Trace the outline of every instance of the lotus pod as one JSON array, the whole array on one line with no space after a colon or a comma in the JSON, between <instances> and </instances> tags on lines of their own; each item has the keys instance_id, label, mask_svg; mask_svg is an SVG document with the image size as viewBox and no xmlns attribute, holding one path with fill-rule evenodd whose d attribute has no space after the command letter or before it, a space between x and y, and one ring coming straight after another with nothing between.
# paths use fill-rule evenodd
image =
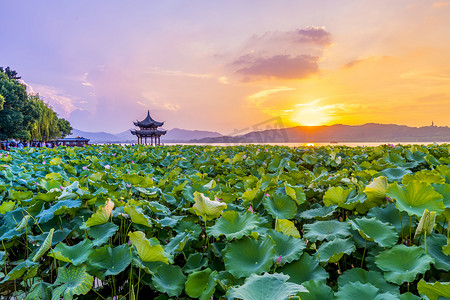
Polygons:
<instances>
[{"instance_id":1,"label":"lotus pod","mask_svg":"<svg viewBox=\"0 0 450 300\"><path fill-rule=\"evenodd\" d=\"M434 211L431 212L427 210L429 209L425 209L420 220L415 233L415 237L423 233L430 234L432 233L435 224L436 212Z\"/></svg>"}]
</instances>

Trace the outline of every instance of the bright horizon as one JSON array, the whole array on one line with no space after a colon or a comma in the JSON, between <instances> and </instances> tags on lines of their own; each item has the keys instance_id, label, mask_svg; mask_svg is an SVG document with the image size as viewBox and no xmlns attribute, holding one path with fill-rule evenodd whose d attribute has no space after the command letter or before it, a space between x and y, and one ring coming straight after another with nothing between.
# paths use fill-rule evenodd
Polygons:
<instances>
[{"instance_id":1,"label":"bright horizon","mask_svg":"<svg viewBox=\"0 0 450 300\"><path fill-rule=\"evenodd\" d=\"M130 3L103 0L92 3L86 0L62 3L55 0L40 2L26 0L2 2L2 18L4 26L0 27L0 66L9 67L17 71L32 92L39 93L61 117L68 119L74 128L85 131L118 133L133 127L132 121L144 119L148 109L155 120L165 121L165 128L217 131L226 134L281 117L284 126L357 125L368 123L397 124L418 127L432 125L450 127L450 1L361 1L351 0L341 1L272 1L189 1L137 1Z\"/></svg>"}]
</instances>

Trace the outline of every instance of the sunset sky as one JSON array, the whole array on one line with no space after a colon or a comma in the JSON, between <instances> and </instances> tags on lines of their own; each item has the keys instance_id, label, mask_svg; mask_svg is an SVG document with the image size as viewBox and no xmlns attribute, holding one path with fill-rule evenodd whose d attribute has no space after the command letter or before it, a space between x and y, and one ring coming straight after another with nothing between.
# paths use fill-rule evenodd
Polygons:
<instances>
[{"instance_id":1,"label":"sunset sky","mask_svg":"<svg viewBox=\"0 0 450 300\"><path fill-rule=\"evenodd\" d=\"M450 1L358 0L333 1L263 0L120 1L116 0L39 1L26 0L22 1L1 1L0 66L14 68L33 92L38 93L63 117L68 119L74 128L87 131L102 131L117 133L134 127L131 121L145 118L148 108L155 120L166 122L165 129L177 128L220 131L225 134L280 117L285 126L380 123L393 123L414 126L428 126L432 121L439 126L450 126Z\"/></svg>"}]
</instances>

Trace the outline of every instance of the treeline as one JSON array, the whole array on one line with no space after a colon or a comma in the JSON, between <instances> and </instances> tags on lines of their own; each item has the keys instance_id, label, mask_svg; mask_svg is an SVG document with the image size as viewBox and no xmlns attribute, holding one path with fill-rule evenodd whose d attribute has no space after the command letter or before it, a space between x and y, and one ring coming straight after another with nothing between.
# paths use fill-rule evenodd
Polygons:
<instances>
[{"instance_id":1,"label":"treeline","mask_svg":"<svg viewBox=\"0 0 450 300\"><path fill-rule=\"evenodd\" d=\"M28 141L32 140L37 141L48 141L57 138L62 138L71 134L72 128L70 124L67 120L58 117L57 113L36 94L27 94L25 85L19 81L20 78L16 71L12 70L8 67L4 68L0 66L0 140L14 139Z\"/></svg>"}]
</instances>

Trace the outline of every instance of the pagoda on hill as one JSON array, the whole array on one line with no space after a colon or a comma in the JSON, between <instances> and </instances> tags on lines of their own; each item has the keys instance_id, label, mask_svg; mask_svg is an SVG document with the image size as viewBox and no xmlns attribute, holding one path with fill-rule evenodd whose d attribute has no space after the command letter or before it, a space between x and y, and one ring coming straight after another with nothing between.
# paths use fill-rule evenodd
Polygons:
<instances>
[{"instance_id":1,"label":"pagoda on hill","mask_svg":"<svg viewBox=\"0 0 450 300\"><path fill-rule=\"evenodd\" d=\"M144 120L140 121L133 122L135 126L139 127L139 130L131 130L132 134L137 136L138 140L138 144L143 144L148 145L147 138L150 138L150 145L155 145L156 146L161 144L161 135L165 135L167 131L163 130L158 130L158 127L162 126L165 122L158 122L152 119L150 115L149 110L147 116Z\"/></svg>"}]
</instances>

